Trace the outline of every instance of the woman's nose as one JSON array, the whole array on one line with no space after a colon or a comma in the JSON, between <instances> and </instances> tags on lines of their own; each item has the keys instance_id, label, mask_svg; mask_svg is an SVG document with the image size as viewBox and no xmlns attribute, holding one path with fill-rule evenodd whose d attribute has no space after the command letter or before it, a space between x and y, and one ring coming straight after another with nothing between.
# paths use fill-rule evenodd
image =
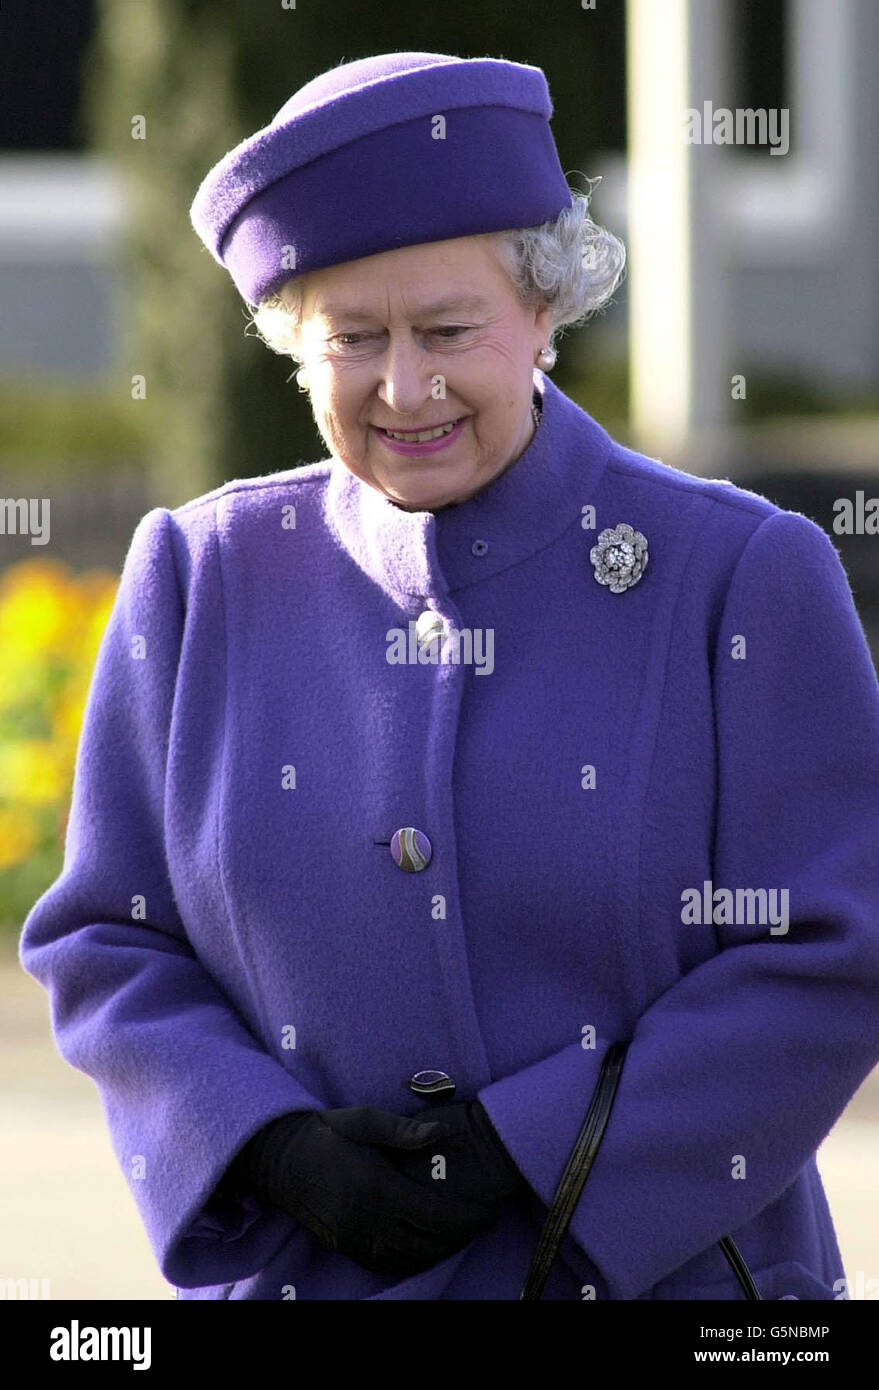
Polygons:
<instances>
[{"instance_id":1,"label":"woman's nose","mask_svg":"<svg viewBox=\"0 0 879 1390\"><path fill-rule=\"evenodd\" d=\"M411 341L391 341L385 355L378 391L380 398L398 415L413 415L420 412L425 402L430 399L432 378L426 353L415 343Z\"/></svg>"}]
</instances>

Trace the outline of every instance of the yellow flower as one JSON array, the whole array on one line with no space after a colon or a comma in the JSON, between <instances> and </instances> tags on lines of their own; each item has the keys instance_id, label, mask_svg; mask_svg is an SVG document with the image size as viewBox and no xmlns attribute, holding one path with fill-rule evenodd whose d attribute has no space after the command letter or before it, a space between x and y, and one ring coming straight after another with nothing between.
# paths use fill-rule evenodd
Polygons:
<instances>
[{"instance_id":1,"label":"yellow flower","mask_svg":"<svg viewBox=\"0 0 879 1390\"><path fill-rule=\"evenodd\" d=\"M31 658L61 647L76 619L76 602L71 588L69 568L60 561L48 559L34 559L17 563L6 571L0 583L0 647L13 646L19 653Z\"/></svg>"},{"instance_id":2,"label":"yellow flower","mask_svg":"<svg viewBox=\"0 0 879 1390\"><path fill-rule=\"evenodd\" d=\"M76 576L65 563L49 558L31 558L11 565L0 577L0 838L0 871L24 860L41 847L44 837L37 812L42 807L55 808L59 821L69 800L84 707L99 646L118 589L118 576L100 568Z\"/></svg>"},{"instance_id":3,"label":"yellow flower","mask_svg":"<svg viewBox=\"0 0 879 1390\"><path fill-rule=\"evenodd\" d=\"M27 739L0 745L0 793L5 801L27 805L51 805L69 792L69 776L59 757L57 745L48 740Z\"/></svg>"},{"instance_id":4,"label":"yellow flower","mask_svg":"<svg viewBox=\"0 0 879 1390\"><path fill-rule=\"evenodd\" d=\"M20 807L12 809L0 805L0 872L24 860L38 845L40 836L37 821L31 813Z\"/></svg>"},{"instance_id":5,"label":"yellow flower","mask_svg":"<svg viewBox=\"0 0 879 1390\"><path fill-rule=\"evenodd\" d=\"M52 714L52 737L64 750L75 749L80 733L85 700L85 691L80 691L77 683L77 688L68 687L63 696L57 701Z\"/></svg>"}]
</instances>

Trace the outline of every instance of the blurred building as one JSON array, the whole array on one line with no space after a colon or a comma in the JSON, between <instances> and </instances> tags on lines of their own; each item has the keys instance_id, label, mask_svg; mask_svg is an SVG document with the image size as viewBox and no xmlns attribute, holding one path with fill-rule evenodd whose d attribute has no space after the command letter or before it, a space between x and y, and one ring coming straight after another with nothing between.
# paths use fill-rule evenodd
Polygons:
<instances>
[{"instance_id":1,"label":"blurred building","mask_svg":"<svg viewBox=\"0 0 879 1390\"><path fill-rule=\"evenodd\" d=\"M68 373L74 376L103 375L112 364L118 245L124 222L124 198L114 170L99 158L83 153L34 153L0 154L0 297L5 308L0 323L0 374L17 375L32 372Z\"/></svg>"},{"instance_id":2,"label":"blurred building","mask_svg":"<svg viewBox=\"0 0 879 1390\"><path fill-rule=\"evenodd\" d=\"M779 110L789 113L789 147L742 143L712 149L712 226L720 230L716 267L724 282L725 333L740 359L782 379L795 377L824 394L876 391L879 380L879 274L874 232L879 221L879 82L879 6L872 0L761 0L758 5L747 0L664 0L654 9L663 15L665 42L677 42L668 22L674 10L692 8L697 21L688 103L694 108L709 100L713 110ZM605 177L595 201L603 216L625 239L629 230L626 159L612 155L594 160ZM662 195L674 194L659 170L654 214L657 225L669 212Z\"/></svg>"},{"instance_id":3,"label":"blurred building","mask_svg":"<svg viewBox=\"0 0 879 1390\"><path fill-rule=\"evenodd\" d=\"M105 370L111 357L114 283L113 258L122 224L122 195L113 174L87 154L81 100L86 79L84 60L97 18L95 0L74 0L60 7L32 6L24 0L12 0L3 7L0 71L4 100L0 109L0 293L5 312L0 320L0 375L20 376L28 371L94 374Z\"/></svg>"}]
</instances>

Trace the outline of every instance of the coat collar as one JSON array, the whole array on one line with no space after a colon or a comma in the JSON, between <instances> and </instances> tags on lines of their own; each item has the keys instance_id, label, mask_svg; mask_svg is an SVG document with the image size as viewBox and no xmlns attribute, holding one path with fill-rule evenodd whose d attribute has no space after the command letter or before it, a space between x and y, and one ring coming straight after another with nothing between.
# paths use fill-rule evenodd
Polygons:
<instances>
[{"instance_id":1,"label":"coat collar","mask_svg":"<svg viewBox=\"0 0 879 1390\"><path fill-rule=\"evenodd\" d=\"M476 583L524 559L557 539L581 514L583 505L594 501L596 488L612 445L611 437L543 374L535 370L535 386L543 401L541 420L529 445L508 470L465 502L435 512L403 510L376 489L354 476L337 457L332 459L326 498L326 518L333 535L362 570L405 610Z\"/></svg>"}]
</instances>

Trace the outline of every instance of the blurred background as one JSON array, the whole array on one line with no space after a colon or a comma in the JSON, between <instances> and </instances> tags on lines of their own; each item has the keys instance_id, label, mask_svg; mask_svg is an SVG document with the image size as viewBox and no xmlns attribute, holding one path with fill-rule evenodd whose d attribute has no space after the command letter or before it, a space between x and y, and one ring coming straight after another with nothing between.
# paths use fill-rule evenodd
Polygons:
<instances>
[{"instance_id":1,"label":"blurred background","mask_svg":"<svg viewBox=\"0 0 879 1390\"><path fill-rule=\"evenodd\" d=\"M617 438L691 472L729 479L809 516L831 536L844 562L875 660L879 657L879 536L870 533L868 499L879 496L879 273L875 249L879 210L879 4L863 0L553 0L538 7L488 0L413 6L397 0L69 0L61 7L6 0L0 15L0 604L0 977L4 1107L15 1141L0 1154L0 1278L50 1279L52 1297L169 1298L112 1155L94 1085L59 1059L50 1038L45 994L16 964L16 938L29 907L59 872L78 732L91 669L130 536L152 505L176 506L228 479L275 472L324 456L307 404L291 379L292 366L248 334L245 305L192 230L187 211L202 176L227 149L264 124L299 85L337 63L392 49L497 56L542 66L550 82L561 163L574 184L598 177L592 213L628 244L629 272L612 305L584 329L564 336L554 379ZM818 1155L855 1299L879 1296L879 1078L873 1073ZM699 111L703 135L714 128L710 111L762 111L789 114L788 142L686 143L684 110ZM51 499L49 543L33 544L15 499ZM852 534L837 530L840 499L853 502Z\"/></svg>"}]
</instances>

